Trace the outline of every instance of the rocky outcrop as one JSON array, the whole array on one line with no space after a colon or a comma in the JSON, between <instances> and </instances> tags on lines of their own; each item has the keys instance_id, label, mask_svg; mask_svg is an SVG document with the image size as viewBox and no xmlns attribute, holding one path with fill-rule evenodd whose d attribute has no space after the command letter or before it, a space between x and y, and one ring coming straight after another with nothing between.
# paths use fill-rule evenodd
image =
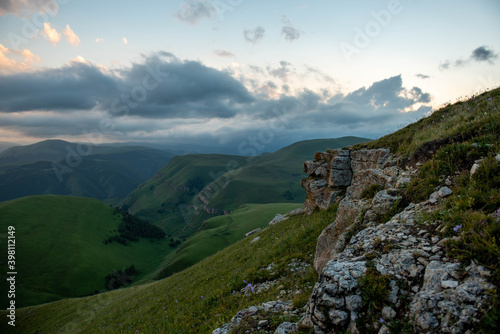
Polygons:
<instances>
[{"instance_id":1,"label":"rocky outcrop","mask_svg":"<svg viewBox=\"0 0 500 334\"><path fill-rule=\"evenodd\" d=\"M343 149L339 150L330 150L326 152L317 152L313 161L305 161L303 171L310 176L302 181L302 186L306 191L307 197L303 207L304 211L309 214L313 212L315 208L326 209L334 203L339 201L340 197L353 182L358 184L364 180L359 178L372 177L377 180L377 175L356 176L362 171L383 168L390 165L390 151L386 149L366 150L366 149L354 151Z\"/></svg>"},{"instance_id":2,"label":"rocky outcrop","mask_svg":"<svg viewBox=\"0 0 500 334\"><path fill-rule=\"evenodd\" d=\"M379 225L367 223L367 227L351 238L345 249L331 260L324 268L309 300L306 315L302 320L303 324L313 327L315 333L331 333L333 328L337 331L357 333L362 332L387 333L392 320L411 328L413 333L462 333L479 321L477 312L488 302L487 293L495 287L485 279L490 273L485 268L477 266L473 263L459 274L459 264L447 258L443 248L443 240L431 234L437 227L423 224L418 226L414 223L421 212L432 210L432 203L428 201L420 205L412 204L387 222ZM387 280L386 290L378 302L383 304L376 310L377 314L370 314L368 305L370 301L362 291L361 278L366 275L367 267L371 267L377 275Z\"/></svg>"},{"instance_id":3,"label":"rocky outcrop","mask_svg":"<svg viewBox=\"0 0 500 334\"><path fill-rule=\"evenodd\" d=\"M339 241L341 235L348 227L362 219L359 215L369 208L373 208L370 213L373 217L386 214L395 204L398 199L395 189L410 181L411 171L405 171L396 166L396 162L392 160L389 149L378 149L370 150L365 149L361 150L331 150L327 152L318 152L313 161L305 161L304 166L304 172L308 173L309 177L303 180L302 184L308 195L303 207L304 212L310 213L316 209L326 209L338 201L337 219L322 232L318 239L314 264L316 270L319 274L328 262L338 253L342 245ZM363 193L372 186L376 186L380 189L387 189L379 193L373 198L363 198Z\"/></svg>"}]
</instances>

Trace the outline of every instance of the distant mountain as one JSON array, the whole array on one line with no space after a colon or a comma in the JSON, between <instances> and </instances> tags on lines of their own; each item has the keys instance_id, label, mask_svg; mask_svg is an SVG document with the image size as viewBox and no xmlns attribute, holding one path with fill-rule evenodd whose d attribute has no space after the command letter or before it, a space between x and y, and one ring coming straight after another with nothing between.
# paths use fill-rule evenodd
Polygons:
<instances>
[{"instance_id":1,"label":"distant mountain","mask_svg":"<svg viewBox=\"0 0 500 334\"><path fill-rule=\"evenodd\" d=\"M33 196L0 203L0 227L6 236L7 226L15 226L16 248L16 270L20 279L16 282L16 307L39 304L64 298L82 296L106 290L106 276L133 265L138 272L135 276L136 280L147 274L161 262L162 257L174 250L169 245L169 240L164 239L152 241L143 238L125 245L115 242L105 244L104 241L117 233L118 227L122 220L122 216L107 205L95 199L66 196L54 196ZM0 248L7 249L7 237L0 239ZM8 291L6 279L1 279L0 288L4 291ZM4 274L7 270L7 261L0 261L0 268ZM1 307L5 308L6 299L2 298Z\"/></svg>"},{"instance_id":2,"label":"distant mountain","mask_svg":"<svg viewBox=\"0 0 500 334\"><path fill-rule=\"evenodd\" d=\"M20 145L19 144L10 142L0 142L0 153L11 147L16 146Z\"/></svg>"},{"instance_id":3,"label":"distant mountain","mask_svg":"<svg viewBox=\"0 0 500 334\"><path fill-rule=\"evenodd\" d=\"M223 155L186 155L176 157L153 177L133 191L124 203L125 207L135 214L158 225L170 234L185 237L194 233L206 219L237 209L241 205L249 203L259 204L274 203L302 203L305 199L305 193L300 184L305 175L301 173L303 161L310 159L316 151L322 151L370 141L369 139L354 137L342 137L344 138L312 140L299 142L272 153L254 157L247 157Z\"/></svg>"},{"instance_id":4,"label":"distant mountain","mask_svg":"<svg viewBox=\"0 0 500 334\"><path fill-rule=\"evenodd\" d=\"M54 194L59 195L70 195L95 198L111 203L115 203L123 199L140 184L151 177L173 157L172 153L144 147L85 146L58 140L50 140L30 145L13 147L0 154L0 201L32 195Z\"/></svg>"},{"instance_id":5,"label":"distant mountain","mask_svg":"<svg viewBox=\"0 0 500 334\"><path fill-rule=\"evenodd\" d=\"M72 143L61 140L47 140L29 145L10 147L0 154L0 166L5 165L16 165L41 161L57 161L65 159L69 155L79 155L83 157L88 155L113 153L126 151L132 148L137 148L137 146L117 146L95 145L88 143Z\"/></svg>"}]
</instances>

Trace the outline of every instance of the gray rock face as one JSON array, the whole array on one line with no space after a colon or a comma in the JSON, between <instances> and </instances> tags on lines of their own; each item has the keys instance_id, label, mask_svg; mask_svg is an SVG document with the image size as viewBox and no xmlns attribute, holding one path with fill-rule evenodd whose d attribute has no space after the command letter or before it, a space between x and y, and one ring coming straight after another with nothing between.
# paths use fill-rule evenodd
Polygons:
<instances>
[{"instance_id":1,"label":"gray rock face","mask_svg":"<svg viewBox=\"0 0 500 334\"><path fill-rule=\"evenodd\" d=\"M329 186L332 187L346 187L350 185L352 180L353 173L351 169L351 162L348 150L337 150L333 155L329 168L330 173Z\"/></svg>"},{"instance_id":2,"label":"gray rock face","mask_svg":"<svg viewBox=\"0 0 500 334\"><path fill-rule=\"evenodd\" d=\"M351 152L351 167L354 173L367 169L381 169L385 167L390 158L390 149L374 149L370 150L366 149Z\"/></svg>"},{"instance_id":3,"label":"gray rock face","mask_svg":"<svg viewBox=\"0 0 500 334\"><path fill-rule=\"evenodd\" d=\"M398 199L395 188L403 182L407 183L410 178L411 174L391 165L390 154L389 150L384 149L362 150L358 151L338 150L317 153L314 161L309 161L304 164L304 170L312 173L304 180L302 184L307 193L307 199L303 208L305 212L312 212L315 208L326 209L334 203L339 202L336 220L325 229L318 238L314 267L320 274L327 262L335 257L338 252L342 250L344 242L341 237L345 230L357 220L361 222L365 219L372 221L379 215L384 215L392 209ZM372 185L377 185L387 188L377 194L371 203L361 198L364 191ZM317 169L328 166L328 172L326 178ZM371 209L362 217L358 216L367 208ZM345 190L345 197L340 201L340 196Z\"/></svg>"},{"instance_id":4,"label":"gray rock face","mask_svg":"<svg viewBox=\"0 0 500 334\"><path fill-rule=\"evenodd\" d=\"M289 312L292 308L292 302L290 301L286 302L277 300L279 301L272 301L264 303L260 306L252 306L246 309L239 311L231 320L231 321L223 325L223 326L212 331L212 334L229 334L235 327L239 325L242 320L245 316L254 315L260 312L278 313ZM293 331L286 331L293 328L297 329L298 324L293 324L287 323L291 325L285 325L281 328L281 332L275 332L278 333L290 333Z\"/></svg>"},{"instance_id":5,"label":"gray rock face","mask_svg":"<svg viewBox=\"0 0 500 334\"><path fill-rule=\"evenodd\" d=\"M371 210L376 214L383 215L387 214L392 209L399 197L395 195L395 191L392 191L385 189L375 195L372 201L372 206Z\"/></svg>"},{"instance_id":6,"label":"gray rock face","mask_svg":"<svg viewBox=\"0 0 500 334\"><path fill-rule=\"evenodd\" d=\"M277 334L284 334L293 333L297 331L298 329L298 324L296 323L285 322L279 325L279 326L274 333Z\"/></svg>"},{"instance_id":7,"label":"gray rock face","mask_svg":"<svg viewBox=\"0 0 500 334\"><path fill-rule=\"evenodd\" d=\"M449 260L446 256L441 239L428 233L424 225L414 225L421 212L433 210L432 204L425 202L417 205L411 204L404 210L385 223L378 225L369 224L352 238L342 252L338 252L325 266L314 289L307 306L306 314L301 323L314 328L315 333L331 333L333 328L337 331L359 332L357 320L365 311L359 281L366 271L367 257L369 255L374 266L381 275L388 275L390 281L384 305L374 323L365 324L372 332L389 333L389 329L379 318L388 324L391 319L402 314L408 314L415 333L463 333L475 323L479 321L480 311L488 302L487 291L495 287L485 279L490 273L483 268L473 264L465 269L465 273L457 274L461 264Z\"/></svg>"},{"instance_id":8,"label":"gray rock face","mask_svg":"<svg viewBox=\"0 0 500 334\"><path fill-rule=\"evenodd\" d=\"M386 149L378 149L374 150L362 150L358 151L342 150L331 150L327 152L317 152L313 161L305 161L303 171L309 174L309 178L302 180L302 187L306 190L307 198L303 208L305 212L309 214L313 212L315 208L326 209L336 202L340 201L340 195L350 186L356 181L356 173L365 170L381 168L389 164L390 152ZM363 189L360 189L359 184L363 184L368 186L374 183L386 184L393 175L389 175L379 180L374 175L373 180L369 185L363 178L357 181L358 186L354 188L360 190L356 192L358 199ZM355 194L353 198L357 198Z\"/></svg>"},{"instance_id":9,"label":"gray rock face","mask_svg":"<svg viewBox=\"0 0 500 334\"><path fill-rule=\"evenodd\" d=\"M337 217L335 221L324 229L318 238L314 262L314 266L317 272L320 273L328 262L336 255L338 249L337 244L341 235L343 234L347 227L354 223L356 219L366 205L364 201L355 201L345 198L339 203L337 210Z\"/></svg>"}]
</instances>

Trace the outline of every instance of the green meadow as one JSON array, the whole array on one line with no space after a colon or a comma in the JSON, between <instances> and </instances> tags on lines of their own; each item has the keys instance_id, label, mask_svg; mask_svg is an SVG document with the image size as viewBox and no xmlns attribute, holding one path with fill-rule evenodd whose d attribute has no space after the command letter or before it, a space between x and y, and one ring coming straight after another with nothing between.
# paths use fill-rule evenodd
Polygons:
<instances>
[{"instance_id":1,"label":"green meadow","mask_svg":"<svg viewBox=\"0 0 500 334\"><path fill-rule=\"evenodd\" d=\"M7 238L7 227L11 226L15 227L17 284L16 299L18 307L43 303L64 298L82 296L105 291L105 277L113 271L117 271L132 265L138 270L137 280L157 266L171 250L166 239L152 242L141 238L139 242L129 242L127 246L115 242L105 245L104 240L111 235L115 235L122 217L118 214L113 214L114 209L96 199L48 195L27 197L0 203L0 249L6 250ZM2 255L0 269L4 276L7 271L6 251ZM6 281L2 278L0 289L6 291Z\"/></svg>"}]
</instances>

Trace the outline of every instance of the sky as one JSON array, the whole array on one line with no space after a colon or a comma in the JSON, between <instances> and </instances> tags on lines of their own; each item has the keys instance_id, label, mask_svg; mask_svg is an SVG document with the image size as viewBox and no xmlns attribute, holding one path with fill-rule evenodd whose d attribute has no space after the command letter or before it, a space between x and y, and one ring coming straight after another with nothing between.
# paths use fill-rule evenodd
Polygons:
<instances>
[{"instance_id":1,"label":"sky","mask_svg":"<svg viewBox=\"0 0 500 334\"><path fill-rule=\"evenodd\" d=\"M244 154L272 151L300 140L354 136L376 139L419 119L444 105L500 85L500 1L428 0L288 1L240 0L99 1L89 0L0 0L0 140L25 144L56 138L75 142L82 141L95 143L124 142L148 142L176 146L209 147L211 151Z\"/></svg>"}]
</instances>

